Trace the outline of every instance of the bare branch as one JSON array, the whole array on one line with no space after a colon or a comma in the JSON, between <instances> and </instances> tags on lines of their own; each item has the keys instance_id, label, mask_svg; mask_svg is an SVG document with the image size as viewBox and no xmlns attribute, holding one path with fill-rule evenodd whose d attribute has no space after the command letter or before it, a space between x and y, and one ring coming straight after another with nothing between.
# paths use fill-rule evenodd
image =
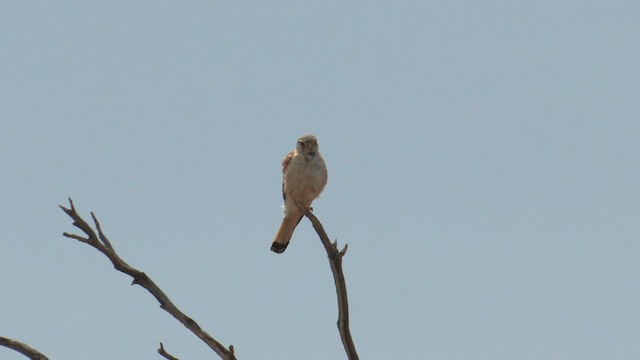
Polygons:
<instances>
[{"instance_id":1,"label":"bare branch","mask_svg":"<svg viewBox=\"0 0 640 360\"><path fill-rule=\"evenodd\" d=\"M342 258L345 254L348 248L347 244L340 252L337 247L337 241L331 243L321 223L311 212L307 211L305 215L311 222L326 250L334 280L337 296L338 308L339 312L337 324L343 345L347 354L349 360L359 360L350 332L349 325L349 313L346 284L342 268Z\"/></svg>"},{"instance_id":2,"label":"bare branch","mask_svg":"<svg viewBox=\"0 0 640 360\"><path fill-rule=\"evenodd\" d=\"M18 352L33 360L49 360L46 356L36 350L25 344L15 340L8 338L0 336L0 346L3 346L9 348Z\"/></svg>"},{"instance_id":3,"label":"bare branch","mask_svg":"<svg viewBox=\"0 0 640 360\"><path fill-rule=\"evenodd\" d=\"M85 243L90 244L91 244L89 240L89 239L73 234L70 234L65 232L64 234L63 232L63 236L70 238L72 238Z\"/></svg>"},{"instance_id":4,"label":"bare branch","mask_svg":"<svg viewBox=\"0 0 640 360\"><path fill-rule=\"evenodd\" d=\"M72 238L88 244L104 254L112 263L115 269L128 275L133 278L132 284L140 285L152 294L160 304L160 307L165 310L210 347L222 360L236 360L235 356L232 351L226 348L207 333L193 320L177 308L160 287L159 287L143 272L129 265L123 260L118 255L107 238L102 231L96 216L92 212L92 216L98 230L98 235L81 217L76 211L72 200L69 197L70 208L60 207L73 221L73 225L80 229L88 237L86 238L73 234L63 233L64 237Z\"/></svg>"},{"instance_id":5,"label":"bare branch","mask_svg":"<svg viewBox=\"0 0 640 360\"><path fill-rule=\"evenodd\" d=\"M163 346L162 342L160 342L160 348L158 349L158 353L168 360L180 360L167 352L166 352Z\"/></svg>"},{"instance_id":6,"label":"bare branch","mask_svg":"<svg viewBox=\"0 0 640 360\"><path fill-rule=\"evenodd\" d=\"M106 247L113 252L115 252L115 251L110 242L102 230L99 222L97 218L94 213L95 212L91 212L91 215L94 221L96 228L98 231L99 238Z\"/></svg>"}]
</instances>

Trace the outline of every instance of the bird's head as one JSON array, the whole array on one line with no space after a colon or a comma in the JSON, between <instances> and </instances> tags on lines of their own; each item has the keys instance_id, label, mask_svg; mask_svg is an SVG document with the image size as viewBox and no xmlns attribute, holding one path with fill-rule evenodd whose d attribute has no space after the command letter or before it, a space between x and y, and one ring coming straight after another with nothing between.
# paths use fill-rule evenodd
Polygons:
<instances>
[{"instance_id":1,"label":"bird's head","mask_svg":"<svg viewBox=\"0 0 640 360\"><path fill-rule=\"evenodd\" d=\"M297 152L304 155L308 157L314 156L318 152L318 148L317 139L314 135L310 134L302 135L298 140L296 147Z\"/></svg>"}]
</instances>

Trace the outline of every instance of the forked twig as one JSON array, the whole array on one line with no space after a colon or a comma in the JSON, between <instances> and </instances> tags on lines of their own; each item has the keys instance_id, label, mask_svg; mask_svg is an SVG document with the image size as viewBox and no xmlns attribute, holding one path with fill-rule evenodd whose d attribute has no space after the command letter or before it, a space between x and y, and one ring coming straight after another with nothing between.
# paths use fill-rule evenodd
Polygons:
<instances>
[{"instance_id":1,"label":"forked twig","mask_svg":"<svg viewBox=\"0 0 640 360\"><path fill-rule=\"evenodd\" d=\"M160 287L159 287L143 272L127 264L116 252L108 239L104 234L95 214L91 213L98 235L81 217L76 211L73 201L69 197L70 208L59 206L73 221L73 225L82 231L86 237L74 234L63 233L64 237L72 238L87 244L93 247L105 255L112 263L115 269L128 275L133 278L132 284L140 285L152 294L160 304L160 307L165 310L210 347L222 360L236 360L234 352L226 348L220 343L214 339L206 332L193 320L177 308Z\"/></svg>"},{"instance_id":2,"label":"forked twig","mask_svg":"<svg viewBox=\"0 0 640 360\"><path fill-rule=\"evenodd\" d=\"M351 335L349 325L349 313L346 284L342 268L342 258L345 254L348 248L346 244L343 249L339 251L337 245L337 241L332 243L326 233L322 225L315 215L309 211L305 211L305 216L309 219L320 238L326 250L334 280L337 295L338 309L339 311L337 325L345 351L349 360L359 360Z\"/></svg>"}]
</instances>

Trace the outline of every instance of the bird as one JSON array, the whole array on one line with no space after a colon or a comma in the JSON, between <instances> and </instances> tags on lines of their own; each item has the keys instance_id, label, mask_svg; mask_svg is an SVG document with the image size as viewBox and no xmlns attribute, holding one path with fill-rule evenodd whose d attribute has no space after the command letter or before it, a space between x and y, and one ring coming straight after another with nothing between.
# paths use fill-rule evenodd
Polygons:
<instances>
[{"instance_id":1,"label":"bird","mask_svg":"<svg viewBox=\"0 0 640 360\"><path fill-rule=\"evenodd\" d=\"M306 134L299 137L295 149L286 155L282 163L282 188L284 203L284 216L280 227L272 242L271 251L282 254L286 249L296 227L306 212L312 211L311 204L322 192L328 180L328 172L323 158L318 149L317 138L311 134Z\"/></svg>"}]
</instances>

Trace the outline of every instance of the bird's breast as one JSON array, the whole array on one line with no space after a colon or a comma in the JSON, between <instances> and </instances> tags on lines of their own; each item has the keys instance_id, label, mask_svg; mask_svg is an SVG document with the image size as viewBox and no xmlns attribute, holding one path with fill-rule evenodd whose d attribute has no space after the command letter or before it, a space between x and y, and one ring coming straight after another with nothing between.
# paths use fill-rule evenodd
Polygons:
<instances>
[{"instance_id":1,"label":"bird's breast","mask_svg":"<svg viewBox=\"0 0 640 360\"><path fill-rule=\"evenodd\" d=\"M304 197L304 202L309 202L314 198L318 197L323 189L327 181L327 171L323 160L320 156L315 156L308 158L301 156L298 158L294 158L289 165L287 171L284 175L285 189L285 193L289 196L302 200Z\"/></svg>"}]
</instances>

